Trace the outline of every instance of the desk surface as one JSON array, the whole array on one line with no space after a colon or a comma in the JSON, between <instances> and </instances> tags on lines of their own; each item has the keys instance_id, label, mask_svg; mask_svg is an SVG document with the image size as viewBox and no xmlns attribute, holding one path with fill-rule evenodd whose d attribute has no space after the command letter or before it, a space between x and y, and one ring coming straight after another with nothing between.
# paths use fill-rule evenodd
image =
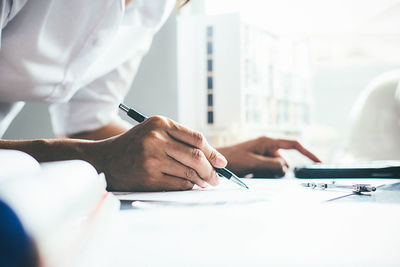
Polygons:
<instances>
[{"instance_id":1,"label":"desk surface","mask_svg":"<svg viewBox=\"0 0 400 267\"><path fill-rule=\"evenodd\" d=\"M134 209L122 210L119 215L115 234L116 238L114 246L118 253L114 260L115 266L280 266L319 266L323 265L336 266L400 266L400 184L380 188L369 195L352 195L326 202L324 196L333 192L306 191L297 184L306 180L296 180L290 176L284 179L275 180L269 179L253 179L246 182L259 193L263 192L266 196L264 201L226 203L226 205L199 205L195 206L151 205ZM396 180L356 180L360 183L396 183ZM347 196L349 192L336 192ZM125 208L131 205L125 201Z\"/></svg>"}]
</instances>

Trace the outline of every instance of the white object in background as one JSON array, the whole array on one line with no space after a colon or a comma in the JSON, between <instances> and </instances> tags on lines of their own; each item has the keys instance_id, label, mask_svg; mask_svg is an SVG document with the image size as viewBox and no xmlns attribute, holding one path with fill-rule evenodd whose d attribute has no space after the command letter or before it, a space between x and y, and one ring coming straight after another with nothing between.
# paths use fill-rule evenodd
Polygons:
<instances>
[{"instance_id":1,"label":"white object in background","mask_svg":"<svg viewBox=\"0 0 400 267\"><path fill-rule=\"evenodd\" d=\"M104 174L99 175L93 166L86 162L77 160L53 162L40 165L35 159L22 152L11 150L0 150L0 162L6 162L7 166L1 167L7 170L8 175L1 174L0 185L0 198L8 204L15 212L21 221L24 227L33 238L38 248L42 266L106 266L111 254L107 233L111 230L113 216L119 211L119 202L114 196L106 191L106 183ZM87 251L93 251L89 255Z\"/></svg>"},{"instance_id":2,"label":"white object in background","mask_svg":"<svg viewBox=\"0 0 400 267\"><path fill-rule=\"evenodd\" d=\"M311 85L311 68L309 58L308 40L294 37L292 39L275 32L260 30L257 24L248 23L239 13L211 16L179 16L177 28L178 42L178 107L179 121L187 126L201 131L213 145L221 146L262 135L267 133L298 135L304 126L309 123L312 104Z\"/></svg>"},{"instance_id":3,"label":"white object in background","mask_svg":"<svg viewBox=\"0 0 400 267\"><path fill-rule=\"evenodd\" d=\"M34 158L27 154L21 151L13 150L0 149L0 183L4 180L18 175L23 176L26 174L30 174L30 175L38 173L40 170L40 165Z\"/></svg>"},{"instance_id":4,"label":"white object in background","mask_svg":"<svg viewBox=\"0 0 400 267\"><path fill-rule=\"evenodd\" d=\"M350 154L357 158L364 160L375 160L400 159L400 70L396 70L384 74L373 80L362 93L353 108L351 116L350 132L347 147Z\"/></svg>"}]
</instances>

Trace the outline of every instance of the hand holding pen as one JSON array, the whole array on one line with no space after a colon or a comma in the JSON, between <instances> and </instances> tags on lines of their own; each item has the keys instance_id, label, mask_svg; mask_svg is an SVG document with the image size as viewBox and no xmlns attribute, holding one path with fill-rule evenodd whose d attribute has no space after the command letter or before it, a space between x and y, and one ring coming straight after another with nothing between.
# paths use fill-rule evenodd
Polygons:
<instances>
[{"instance_id":1,"label":"hand holding pen","mask_svg":"<svg viewBox=\"0 0 400 267\"><path fill-rule=\"evenodd\" d=\"M147 117L123 104L120 104L120 109L126 112L128 116L140 123L144 122L145 120L154 120L154 118L165 120L166 133L170 140L174 144L174 148L173 147L168 148L170 152L165 151L168 157L175 160L176 167L181 170L179 177L189 180L201 187L206 187L208 183L215 186L218 182L218 177L215 172L224 177L243 187L248 188L237 176L225 168L227 161L220 153L209 145L201 133L189 129L169 119L158 117L154 117L147 119ZM178 153L173 151L175 149L180 149Z\"/></svg>"},{"instance_id":2,"label":"hand holding pen","mask_svg":"<svg viewBox=\"0 0 400 267\"><path fill-rule=\"evenodd\" d=\"M202 187L218 184L219 178L215 168L224 168L227 163L226 159L216 150L210 146L201 134L185 127L169 119L158 116L147 118L140 114L141 118L134 119L142 122L121 135L108 139L107 150L111 152L104 160L108 189L112 191L157 191L186 190L191 189L195 185Z\"/></svg>"}]
</instances>

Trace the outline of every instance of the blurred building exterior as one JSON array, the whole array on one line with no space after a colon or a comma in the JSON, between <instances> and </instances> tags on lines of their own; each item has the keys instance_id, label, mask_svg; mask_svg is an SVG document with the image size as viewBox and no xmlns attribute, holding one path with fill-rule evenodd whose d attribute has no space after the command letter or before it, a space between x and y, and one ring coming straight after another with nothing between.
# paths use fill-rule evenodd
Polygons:
<instances>
[{"instance_id":1,"label":"blurred building exterior","mask_svg":"<svg viewBox=\"0 0 400 267\"><path fill-rule=\"evenodd\" d=\"M212 16L183 16L178 19L178 58L179 121L204 133L213 144L217 146L266 133L272 133L299 136L303 126L310 123L313 104L311 82L311 70L310 53L307 38L293 38L267 31L245 21L238 13Z\"/></svg>"}]
</instances>

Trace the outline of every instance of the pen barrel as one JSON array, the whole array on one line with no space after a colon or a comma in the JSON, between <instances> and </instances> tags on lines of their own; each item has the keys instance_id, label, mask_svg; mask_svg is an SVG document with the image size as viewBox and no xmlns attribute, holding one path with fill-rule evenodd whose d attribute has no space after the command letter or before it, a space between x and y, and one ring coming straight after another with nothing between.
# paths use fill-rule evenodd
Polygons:
<instances>
[{"instance_id":1,"label":"pen barrel","mask_svg":"<svg viewBox=\"0 0 400 267\"><path fill-rule=\"evenodd\" d=\"M221 175L225 177L226 178L230 179L231 178L233 174L228 170L224 168L215 168L216 172Z\"/></svg>"},{"instance_id":2,"label":"pen barrel","mask_svg":"<svg viewBox=\"0 0 400 267\"><path fill-rule=\"evenodd\" d=\"M147 119L147 117L132 109L129 109L129 111L127 113L128 116L132 118L136 121L140 123Z\"/></svg>"}]
</instances>

